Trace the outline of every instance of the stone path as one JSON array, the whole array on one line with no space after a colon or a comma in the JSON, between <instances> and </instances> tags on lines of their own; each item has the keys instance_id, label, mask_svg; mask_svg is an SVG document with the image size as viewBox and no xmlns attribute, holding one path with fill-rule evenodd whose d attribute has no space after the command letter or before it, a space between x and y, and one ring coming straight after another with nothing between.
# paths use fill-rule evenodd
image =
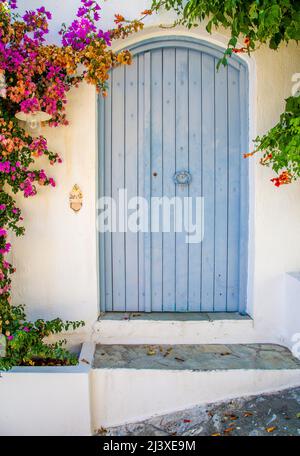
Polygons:
<instances>
[{"instance_id":1,"label":"stone path","mask_svg":"<svg viewBox=\"0 0 300 456\"><path fill-rule=\"evenodd\" d=\"M240 436L300 436L300 387L283 391L270 395L263 395L247 398L241 398L225 402L203 406L197 406L184 411L157 417L141 422L108 429L102 429L98 435L115 436L168 436L172 435L183 436L221 436L225 435Z\"/></svg>"}]
</instances>

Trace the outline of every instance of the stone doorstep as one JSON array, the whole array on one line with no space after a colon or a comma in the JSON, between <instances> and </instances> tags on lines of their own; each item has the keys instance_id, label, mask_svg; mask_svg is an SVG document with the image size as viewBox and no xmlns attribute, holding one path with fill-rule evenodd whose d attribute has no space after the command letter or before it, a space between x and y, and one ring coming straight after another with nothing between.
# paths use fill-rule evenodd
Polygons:
<instances>
[{"instance_id":1,"label":"stone doorstep","mask_svg":"<svg viewBox=\"0 0 300 456\"><path fill-rule=\"evenodd\" d=\"M270 343L280 343L272 334L268 336L259 333L253 319L247 315L241 315L238 313L186 313L140 313L132 312L128 313L116 312L109 312L104 314L100 314L99 318L93 327L93 339L95 343L108 345L115 344L121 345L154 344L172 345L183 344L235 344Z\"/></svg>"},{"instance_id":2,"label":"stone doorstep","mask_svg":"<svg viewBox=\"0 0 300 456\"><path fill-rule=\"evenodd\" d=\"M252 321L251 317L248 315L241 314L237 312L166 312L153 312L149 313L143 312L106 312L100 314L98 321L162 321L171 322L175 321L180 322L190 322L188 321L196 322L205 321L209 322L218 321Z\"/></svg>"},{"instance_id":3,"label":"stone doorstep","mask_svg":"<svg viewBox=\"0 0 300 456\"><path fill-rule=\"evenodd\" d=\"M94 358L93 369L132 369L141 370L145 369L162 370L172 370L207 371L240 369L245 370L249 369L272 370L293 370L300 369L300 361L294 357L288 349L280 345L270 344L187 344L185 345L97 345Z\"/></svg>"}]
</instances>

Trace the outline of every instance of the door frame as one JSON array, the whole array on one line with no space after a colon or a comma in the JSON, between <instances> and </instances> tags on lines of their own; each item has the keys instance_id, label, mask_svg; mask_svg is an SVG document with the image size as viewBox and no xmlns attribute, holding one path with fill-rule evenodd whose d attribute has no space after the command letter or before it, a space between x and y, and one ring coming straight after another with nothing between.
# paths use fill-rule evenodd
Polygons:
<instances>
[{"instance_id":1,"label":"door frame","mask_svg":"<svg viewBox=\"0 0 300 456\"><path fill-rule=\"evenodd\" d=\"M254 219L253 215L254 201L253 193L254 177L253 162L249 163L242 160L241 173L242 180L241 193L241 200L245 202L241 207L240 219L244 220L242 234L240 241L240 256L246 260L240 262L240 276L245 276L239 293L245 297L239 308L239 313L252 316L253 309L252 305L253 287L253 257L249 254L254 251ZM124 49L129 49L133 56L158 48L179 47L197 50L218 58L222 58L227 38L218 40L199 37L194 34L160 33L134 41L127 39L128 44L117 48L118 52ZM241 114L243 119L242 123L245 127L245 132L241 134L243 151L252 150L253 142L250 138L255 136L256 127L255 122L254 98L255 92L255 60L244 56L233 55L228 63L238 70L241 64L245 70L246 104L241 103ZM102 118L104 114L104 103L99 96L98 101L98 133L99 137L98 146L98 199L104 194L104 135ZM101 239L101 235L97 232L98 246L98 274L99 309L101 313L105 312L103 306L105 291L105 261L104 250Z\"/></svg>"}]
</instances>

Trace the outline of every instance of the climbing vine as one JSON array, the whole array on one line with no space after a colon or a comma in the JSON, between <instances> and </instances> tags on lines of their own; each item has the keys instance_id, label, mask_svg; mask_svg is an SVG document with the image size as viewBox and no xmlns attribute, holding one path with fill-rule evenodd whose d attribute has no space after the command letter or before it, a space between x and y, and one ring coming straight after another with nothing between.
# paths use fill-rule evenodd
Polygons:
<instances>
[{"instance_id":1,"label":"climbing vine","mask_svg":"<svg viewBox=\"0 0 300 456\"><path fill-rule=\"evenodd\" d=\"M60 341L54 344L45 344L44 337L82 326L83 322L64 322L59 319L49 321L39 320L35 322L27 321L24 306L11 306L11 279L15 269L7 259L12 246L7 240L9 231L18 236L23 235L25 230L21 210L17 207L15 195L21 191L26 198L36 195L40 187L48 186L55 187L56 183L38 164L39 158L44 157L48 159L51 165L59 164L62 160L59 155L49 149L46 138L42 135L32 136L24 125L20 125L16 117L17 113L27 114L46 113L51 119L48 124L53 127L68 124L65 111L68 91L83 80L95 85L98 92L105 96L109 72L114 66L131 64L131 55L127 50L117 53L113 52L111 48L112 40L126 37L131 33L139 30L144 26L140 20L127 21L120 15L115 15L115 29L106 31L99 26L101 8L96 0L82 0L75 19L69 26L64 24L60 32L62 42L61 46L46 44L45 37L48 33L51 14L43 6L34 11L28 11L21 17L16 13L17 5L16 0L5 1L0 0L0 333L5 335L7 356L0 358L0 370L16 365L76 364L78 359L63 347L65 341ZM78 71L82 67L84 71Z\"/></svg>"},{"instance_id":2,"label":"climbing vine","mask_svg":"<svg viewBox=\"0 0 300 456\"><path fill-rule=\"evenodd\" d=\"M270 180L278 187L284 184L287 184L300 177L300 96L290 97L286 100L286 106L285 111L280 117L280 121L264 136L256 138L255 143L256 144L255 151L244 155L251 156L259 152L264 153L260 163L265 166L270 166L279 175Z\"/></svg>"},{"instance_id":3,"label":"climbing vine","mask_svg":"<svg viewBox=\"0 0 300 456\"><path fill-rule=\"evenodd\" d=\"M168 10L175 10L178 16L177 24L179 23L191 28L199 25L199 22L207 19L206 29L210 34L213 27L223 27L231 31L231 37L221 63L227 64L227 57L233 53L250 52L255 50L262 44L267 43L271 49L277 49L281 43L300 39L300 3L296 0L184 0L154 0L152 7L156 11L163 7ZM241 35L244 37L244 46L237 47L238 40Z\"/></svg>"}]
</instances>

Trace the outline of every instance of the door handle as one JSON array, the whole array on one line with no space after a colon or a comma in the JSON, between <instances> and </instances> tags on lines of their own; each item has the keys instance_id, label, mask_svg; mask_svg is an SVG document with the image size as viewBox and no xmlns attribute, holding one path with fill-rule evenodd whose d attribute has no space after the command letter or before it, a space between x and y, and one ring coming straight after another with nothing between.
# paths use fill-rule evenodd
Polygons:
<instances>
[{"instance_id":1,"label":"door handle","mask_svg":"<svg viewBox=\"0 0 300 456\"><path fill-rule=\"evenodd\" d=\"M173 180L176 185L189 185L192 179L192 177L188 170L183 170L175 173L173 177Z\"/></svg>"}]
</instances>

